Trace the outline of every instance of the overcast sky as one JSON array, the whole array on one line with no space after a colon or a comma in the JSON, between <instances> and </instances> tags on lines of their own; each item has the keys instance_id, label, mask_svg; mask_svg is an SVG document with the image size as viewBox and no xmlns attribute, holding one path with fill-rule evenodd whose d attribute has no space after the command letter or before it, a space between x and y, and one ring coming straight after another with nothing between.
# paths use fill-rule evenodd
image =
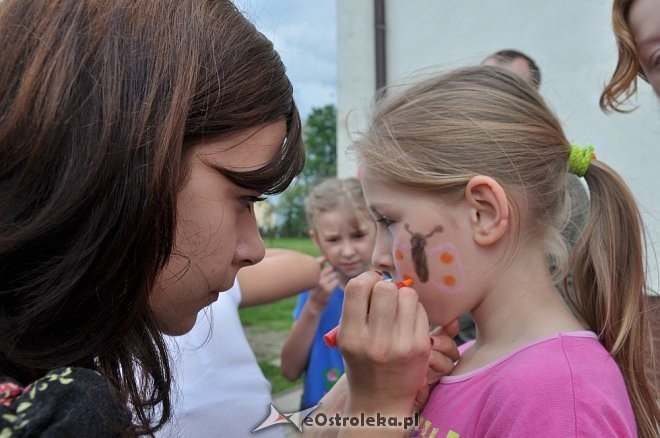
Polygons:
<instances>
[{"instance_id":1,"label":"overcast sky","mask_svg":"<svg viewBox=\"0 0 660 438\"><path fill-rule=\"evenodd\" d=\"M256 27L272 41L287 68L288 75L293 84L295 99L304 120L312 107L317 107L332 103L336 105L336 0L233 0L237 6Z\"/></svg>"}]
</instances>

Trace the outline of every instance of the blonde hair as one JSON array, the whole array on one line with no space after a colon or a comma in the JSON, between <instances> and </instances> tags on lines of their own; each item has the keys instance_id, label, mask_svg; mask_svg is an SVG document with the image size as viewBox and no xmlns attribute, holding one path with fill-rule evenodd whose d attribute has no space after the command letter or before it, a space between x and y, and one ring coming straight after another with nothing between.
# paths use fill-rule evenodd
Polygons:
<instances>
[{"instance_id":1,"label":"blonde hair","mask_svg":"<svg viewBox=\"0 0 660 438\"><path fill-rule=\"evenodd\" d=\"M499 67L478 66L456 70L424 81L377 104L369 130L354 146L362 165L374 174L394 184L443 195L451 199L461 197L468 181L479 173L493 177L505 188L512 211L513 237L561 241L557 228L566 213L569 144L559 123L534 88L513 74ZM565 296L586 325L594 331L621 368L634 409L640 436L654 436L658 421L657 405L644 370L644 347L651 338L646 316L647 308L644 268L644 243L642 221L631 192L615 172L599 160L593 160L585 176L591 193L590 211L587 224L568 261L562 262L572 268L576 297Z\"/></svg>"},{"instance_id":2,"label":"blonde hair","mask_svg":"<svg viewBox=\"0 0 660 438\"><path fill-rule=\"evenodd\" d=\"M605 87L600 98L600 107L605 111L630 112L634 108L626 110L621 106L637 92L637 75L646 80L646 77L640 65L639 54L634 38L627 21L629 10L634 0L614 0L612 14L613 28L618 50L618 58L617 65L609 82Z\"/></svg>"},{"instance_id":3,"label":"blonde hair","mask_svg":"<svg viewBox=\"0 0 660 438\"><path fill-rule=\"evenodd\" d=\"M343 211L349 214L351 225L358 229L360 225L360 218L369 217L368 210L360 182L354 178L339 179L337 178L331 178L324 181L311 189L305 200L305 209L307 217L308 226L310 230L315 230L315 218L320 213L332 211Z\"/></svg>"}]
</instances>

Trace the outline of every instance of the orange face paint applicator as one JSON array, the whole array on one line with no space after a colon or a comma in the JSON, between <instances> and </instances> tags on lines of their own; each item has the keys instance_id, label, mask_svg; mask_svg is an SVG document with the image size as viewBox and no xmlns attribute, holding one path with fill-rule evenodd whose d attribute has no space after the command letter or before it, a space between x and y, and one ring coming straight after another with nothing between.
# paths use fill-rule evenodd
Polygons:
<instances>
[{"instance_id":1,"label":"orange face paint applicator","mask_svg":"<svg viewBox=\"0 0 660 438\"><path fill-rule=\"evenodd\" d=\"M336 348L337 336L339 326L337 326L326 333L323 337L324 342L331 348ZM403 287L409 287L413 284L413 280L409 278L406 279L395 283L395 284L399 289ZM391 279L384 281L392 281Z\"/></svg>"}]
</instances>

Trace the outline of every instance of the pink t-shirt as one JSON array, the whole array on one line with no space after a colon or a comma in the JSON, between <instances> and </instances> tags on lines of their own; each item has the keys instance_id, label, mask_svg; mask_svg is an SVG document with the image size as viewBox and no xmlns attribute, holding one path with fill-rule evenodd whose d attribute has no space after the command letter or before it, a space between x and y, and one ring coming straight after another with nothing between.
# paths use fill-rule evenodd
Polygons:
<instances>
[{"instance_id":1,"label":"pink t-shirt","mask_svg":"<svg viewBox=\"0 0 660 438\"><path fill-rule=\"evenodd\" d=\"M559 334L523 347L484 367L462 375L444 377L433 391L423 411L415 436L444 438L483 437L636 437L635 420L622 375L617 365L593 333L585 331Z\"/></svg>"}]
</instances>

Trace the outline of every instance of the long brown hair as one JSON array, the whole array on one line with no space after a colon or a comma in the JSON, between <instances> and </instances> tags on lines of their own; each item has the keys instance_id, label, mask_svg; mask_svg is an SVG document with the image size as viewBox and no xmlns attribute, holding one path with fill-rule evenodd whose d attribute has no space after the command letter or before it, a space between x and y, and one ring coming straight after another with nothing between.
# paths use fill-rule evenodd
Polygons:
<instances>
[{"instance_id":1,"label":"long brown hair","mask_svg":"<svg viewBox=\"0 0 660 438\"><path fill-rule=\"evenodd\" d=\"M569 154L571 147L559 123L536 90L521 79L502 68L481 66L461 69L423 81L377 104L369 130L354 146L363 165L391 183L448 197L461 196L469 179L480 174L492 176L505 188L512 211L513 235L528 239L561 241L557 226L565 221ZM572 270L576 297L573 301L575 310L617 362L623 374L634 410L640 436L655 437L659 418L656 398L644 370L644 352L651 339L647 318L643 228L640 215L630 190L616 173L597 158L591 164L585 176L591 195L588 222L567 263Z\"/></svg>"},{"instance_id":2,"label":"long brown hair","mask_svg":"<svg viewBox=\"0 0 660 438\"><path fill-rule=\"evenodd\" d=\"M188 152L197 141L284 118L288 127L287 139L276 159L254 172L225 172L234 183L266 193L280 193L304 167L299 117L285 69L271 42L255 29L228 0L111 0L7 0L0 2L0 44L4 66L0 71L0 354L0 372L27 384L55 366L83 366L97 369L109 379L120 401L131 404L137 421L130 432L151 434L170 418L170 371L166 349L148 304L149 293L173 250L177 193L186 176Z\"/></svg>"},{"instance_id":3,"label":"long brown hair","mask_svg":"<svg viewBox=\"0 0 660 438\"><path fill-rule=\"evenodd\" d=\"M646 81L646 77L640 65L639 54L634 38L627 21L630 8L634 0L614 0L612 12L612 23L618 51L618 58L616 67L600 98L600 107L605 111L629 112L633 109L623 109L623 104L637 92L637 75Z\"/></svg>"}]
</instances>

